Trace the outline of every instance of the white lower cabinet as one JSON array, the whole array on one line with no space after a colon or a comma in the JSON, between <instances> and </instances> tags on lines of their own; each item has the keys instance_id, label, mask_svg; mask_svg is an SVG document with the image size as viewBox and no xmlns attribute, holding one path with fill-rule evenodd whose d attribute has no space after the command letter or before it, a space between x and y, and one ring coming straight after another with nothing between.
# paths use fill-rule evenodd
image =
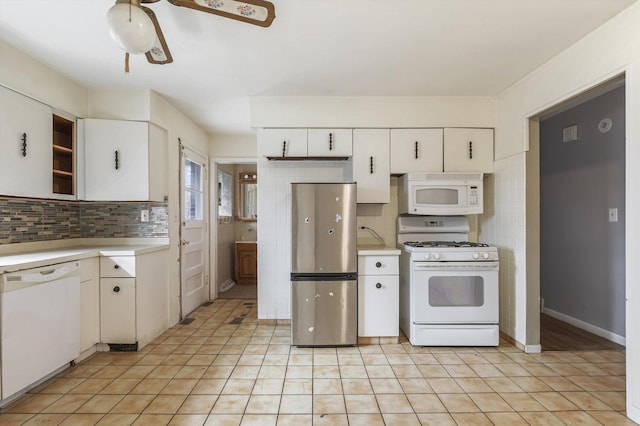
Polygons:
<instances>
[{"instance_id":1,"label":"white lower cabinet","mask_svg":"<svg viewBox=\"0 0 640 426\"><path fill-rule=\"evenodd\" d=\"M136 319L135 315L136 309L136 282L135 278L100 278L100 320L101 340L103 343L122 344L132 344L136 343Z\"/></svg>"},{"instance_id":2,"label":"white lower cabinet","mask_svg":"<svg viewBox=\"0 0 640 426\"><path fill-rule=\"evenodd\" d=\"M80 296L81 300L80 313L80 352L83 353L100 341L100 298L98 266L98 258L80 259Z\"/></svg>"},{"instance_id":3,"label":"white lower cabinet","mask_svg":"<svg viewBox=\"0 0 640 426\"><path fill-rule=\"evenodd\" d=\"M358 337L399 337L399 271L397 250L388 250L394 255L381 255L377 254L367 255L360 254L358 259Z\"/></svg>"},{"instance_id":4,"label":"white lower cabinet","mask_svg":"<svg viewBox=\"0 0 640 426\"><path fill-rule=\"evenodd\" d=\"M168 280L167 259L168 249L148 253L133 255L104 256L100 258L100 342L107 344L137 344L139 350L168 328Z\"/></svg>"}]
</instances>

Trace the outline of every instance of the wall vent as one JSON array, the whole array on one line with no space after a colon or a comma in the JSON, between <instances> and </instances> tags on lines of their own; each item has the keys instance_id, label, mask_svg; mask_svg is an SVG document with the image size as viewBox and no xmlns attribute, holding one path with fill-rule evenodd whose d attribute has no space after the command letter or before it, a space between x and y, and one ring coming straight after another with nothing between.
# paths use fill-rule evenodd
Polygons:
<instances>
[{"instance_id":1,"label":"wall vent","mask_svg":"<svg viewBox=\"0 0 640 426\"><path fill-rule=\"evenodd\" d=\"M563 142L569 142L574 141L578 139L578 127L579 126L575 125L573 126L567 127L563 129Z\"/></svg>"}]
</instances>

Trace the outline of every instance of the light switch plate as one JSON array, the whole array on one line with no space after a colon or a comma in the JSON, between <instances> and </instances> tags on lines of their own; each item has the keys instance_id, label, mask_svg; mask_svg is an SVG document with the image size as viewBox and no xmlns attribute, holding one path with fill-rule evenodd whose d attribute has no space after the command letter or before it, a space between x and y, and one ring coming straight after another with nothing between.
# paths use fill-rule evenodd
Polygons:
<instances>
[{"instance_id":1,"label":"light switch plate","mask_svg":"<svg viewBox=\"0 0 640 426\"><path fill-rule=\"evenodd\" d=\"M141 210L141 214L140 218L141 222L148 222L149 220L149 210Z\"/></svg>"}]
</instances>

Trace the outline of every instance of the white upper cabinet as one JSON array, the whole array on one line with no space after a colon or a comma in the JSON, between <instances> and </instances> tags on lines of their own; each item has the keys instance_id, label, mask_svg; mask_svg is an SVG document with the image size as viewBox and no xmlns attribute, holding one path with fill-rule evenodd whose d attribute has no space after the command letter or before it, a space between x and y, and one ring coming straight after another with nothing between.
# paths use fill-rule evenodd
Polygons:
<instances>
[{"instance_id":1,"label":"white upper cabinet","mask_svg":"<svg viewBox=\"0 0 640 426\"><path fill-rule=\"evenodd\" d=\"M4 195L48 198L52 196L52 109L48 106L0 86L0 146L2 150L0 157L0 193Z\"/></svg>"},{"instance_id":2,"label":"white upper cabinet","mask_svg":"<svg viewBox=\"0 0 640 426\"><path fill-rule=\"evenodd\" d=\"M390 170L389 161L390 129L354 129L353 134L353 179L357 184L357 203L390 203Z\"/></svg>"},{"instance_id":3,"label":"white upper cabinet","mask_svg":"<svg viewBox=\"0 0 640 426\"><path fill-rule=\"evenodd\" d=\"M346 158L352 156L352 129L277 129L260 129L258 135L258 154L273 159L292 159L340 157Z\"/></svg>"},{"instance_id":4,"label":"white upper cabinet","mask_svg":"<svg viewBox=\"0 0 640 426\"><path fill-rule=\"evenodd\" d=\"M84 199L100 201L163 201L167 193L166 170L167 131L147 122L94 119L79 120L79 132L83 132L84 152Z\"/></svg>"},{"instance_id":5,"label":"white upper cabinet","mask_svg":"<svg viewBox=\"0 0 640 426\"><path fill-rule=\"evenodd\" d=\"M493 129L461 128L444 128L444 172L474 172L493 173L494 161L494 134Z\"/></svg>"},{"instance_id":6,"label":"white upper cabinet","mask_svg":"<svg viewBox=\"0 0 640 426\"><path fill-rule=\"evenodd\" d=\"M267 157L307 157L307 129L260 129L258 132L258 145L257 150L259 155Z\"/></svg>"},{"instance_id":7,"label":"white upper cabinet","mask_svg":"<svg viewBox=\"0 0 640 426\"><path fill-rule=\"evenodd\" d=\"M391 129L391 164L390 166L392 174L402 174L412 172L443 172L443 129Z\"/></svg>"},{"instance_id":8,"label":"white upper cabinet","mask_svg":"<svg viewBox=\"0 0 640 426\"><path fill-rule=\"evenodd\" d=\"M351 157L352 153L352 129L308 129L307 156L312 157Z\"/></svg>"}]
</instances>

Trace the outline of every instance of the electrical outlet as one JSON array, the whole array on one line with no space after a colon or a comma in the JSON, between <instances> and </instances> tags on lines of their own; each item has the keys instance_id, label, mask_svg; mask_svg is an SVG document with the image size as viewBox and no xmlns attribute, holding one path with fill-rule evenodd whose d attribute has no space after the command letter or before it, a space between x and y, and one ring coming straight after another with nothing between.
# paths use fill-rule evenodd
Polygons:
<instances>
[{"instance_id":1,"label":"electrical outlet","mask_svg":"<svg viewBox=\"0 0 640 426\"><path fill-rule=\"evenodd\" d=\"M618 222L618 209L616 208L610 208L608 218L609 216L609 222Z\"/></svg>"},{"instance_id":2,"label":"electrical outlet","mask_svg":"<svg viewBox=\"0 0 640 426\"><path fill-rule=\"evenodd\" d=\"M141 213L140 218L141 222L148 222L150 217L149 214L149 210L141 210Z\"/></svg>"}]
</instances>

